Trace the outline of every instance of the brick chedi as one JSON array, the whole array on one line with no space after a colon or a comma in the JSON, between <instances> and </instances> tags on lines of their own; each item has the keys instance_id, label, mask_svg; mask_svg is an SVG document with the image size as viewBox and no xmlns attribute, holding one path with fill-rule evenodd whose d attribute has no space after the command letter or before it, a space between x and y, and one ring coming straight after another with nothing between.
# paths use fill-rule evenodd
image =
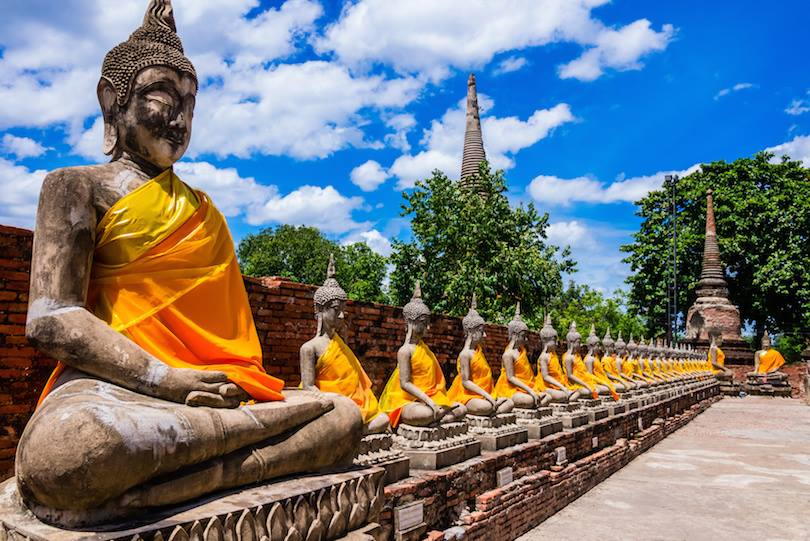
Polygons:
<instances>
[{"instance_id":1,"label":"brick chedi","mask_svg":"<svg viewBox=\"0 0 810 541\"><path fill-rule=\"evenodd\" d=\"M747 344L741 337L741 322L739 310L729 299L728 285L725 278L717 236L712 189L707 194L707 208L705 240L701 275L696 287L696 300L687 313L687 340L699 348L708 348L712 334L717 333L723 336L723 349L726 354L726 362L734 364L753 364L753 354Z\"/></svg>"},{"instance_id":2,"label":"brick chedi","mask_svg":"<svg viewBox=\"0 0 810 541\"><path fill-rule=\"evenodd\" d=\"M476 80L474 74L470 74L468 81L466 112L466 123L460 181L461 185L471 189L476 189L477 185L476 178L479 169L480 163L486 159L481 129L476 87Z\"/></svg>"}]
</instances>

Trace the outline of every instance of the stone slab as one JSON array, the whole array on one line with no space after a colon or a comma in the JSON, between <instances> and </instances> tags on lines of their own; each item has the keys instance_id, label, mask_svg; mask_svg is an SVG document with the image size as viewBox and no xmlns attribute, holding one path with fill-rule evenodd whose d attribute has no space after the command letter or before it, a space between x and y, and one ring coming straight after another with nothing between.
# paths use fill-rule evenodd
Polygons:
<instances>
[{"instance_id":1,"label":"stone slab","mask_svg":"<svg viewBox=\"0 0 810 541\"><path fill-rule=\"evenodd\" d=\"M264 536L276 540L275 532L296 533L302 538L313 536L325 540L338 539L377 522L383 503L383 483L385 471L381 468L367 468L344 472L296 477L208 497L184 506L146 513L136 522L113 524L106 527L80 531L60 529L41 522L19 504L14 477L0 484L0 539L43 541L154 541L166 539L198 539L204 541L227 539L260 539Z\"/></svg>"},{"instance_id":2,"label":"stone slab","mask_svg":"<svg viewBox=\"0 0 810 541\"><path fill-rule=\"evenodd\" d=\"M588 418L589 422L593 423L607 418L609 415L608 408L603 406L595 407L585 408Z\"/></svg>"},{"instance_id":3,"label":"stone slab","mask_svg":"<svg viewBox=\"0 0 810 541\"><path fill-rule=\"evenodd\" d=\"M411 469L416 469L435 470L462 462L480 455L481 447L481 443L476 440L467 443L463 443L450 447L439 449L403 449L403 453L410 459L410 465Z\"/></svg>"},{"instance_id":4,"label":"stone slab","mask_svg":"<svg viewBox=\"0 0 810 541\"><path fill-rule=\"evenodd\" d=\"M562 422L564 430L571 430L586 425L590 422L588 413L584 411L577 412L574 412L555 414Z\"/></svg>"},{"instance_id":5,"label":"stone slab","mask_svg":"<svg viewBox=\"0 0 810 541\"><path fill-rule=\"evenodd\" d=\"M520 426L527 429L528 439L540 439L550 435L554 434L563 430L563 423L561 419L555 416L553 417L545 417L532 423L519 423Z\"/></svg>"},{"instance_id":6,"label":"stone slab","mask_svg":"<svg viewBox=\"0 0 810 541\"><path fill-rule=\"evenodd\" d=\"M528 430L524 427L513 424L514 428L502 429L495 433L475 434L475 437L480 441L482 451L495 451L516 445L528 442Z\"/></svg>"}]
</instances>

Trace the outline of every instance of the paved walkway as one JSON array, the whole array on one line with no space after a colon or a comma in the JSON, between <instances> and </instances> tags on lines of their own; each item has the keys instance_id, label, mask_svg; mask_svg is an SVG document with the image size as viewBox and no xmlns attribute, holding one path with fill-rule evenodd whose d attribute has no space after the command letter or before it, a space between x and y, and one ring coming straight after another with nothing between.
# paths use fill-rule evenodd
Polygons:
<instances>
[{"instance_id":1,"label":"paved walkway","mask_svg":"<svg viewBox=\"0 0 810 541\"><path fill-rule=\"evenodd\" d=\"M727 398L718 403L579 499L520 539L524 541L567 541L659 540L720 541L810 540L810 407L797 400L749 397L743 399Z\"/></svg>"}]
</instances>

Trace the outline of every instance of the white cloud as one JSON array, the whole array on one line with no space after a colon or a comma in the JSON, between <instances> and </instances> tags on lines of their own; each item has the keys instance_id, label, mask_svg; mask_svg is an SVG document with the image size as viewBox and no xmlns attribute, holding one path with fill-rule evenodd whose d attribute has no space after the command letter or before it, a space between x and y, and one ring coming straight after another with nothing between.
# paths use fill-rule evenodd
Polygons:
<instances>
[{"instance_id":1,"label":"white cloud","mask_svg":"<svg viewBox=\"0 0 810 541\"><path fill-rule=\"evenodd\" d=\"M660 188L666 175L672 175L685 176L697 170L700 166L696 164L684 170L678 171L661 171L651 175L626 178L607 184L590 177L580 177L569 179L565 179L554 176L540 175L534 178L527 188L527 192L536 202L551 205L567 206L576 202L603 204L621 202L628 202L632 203L646 196L649 192Z\"/></svg>"},{"instance_id":2,"label":"white cloud","mask_svg":"<svg viewBox=\"0 0 810 541\"><path fill-rule=\"evenodd\" d=\"M199 162L181 161L174 166L177 174L183 181L192 186L203 190L209 195L216 206L225 216L233 217L246 213L251 205L258 205L278 195L278 189L274 186L261 185L252 177L241 178L236 168L219 168L207 162Z\"/></svg>"},{"instance_id":3,"label":"white cloud","mask_svg":"<svg viewBox=\"0 0 810 541\"><path fill-rule=\"evenodd\" d=\"M728 95L733 92L737 92L741 90L751 89L756 87L756 85L751 83L737 83L731 87L722 89L714 96L714 100L718 100L722 97Z\"/></svg>"},{"instance_id":4,"label":"white cloud","mask_svg":"<svg viewBox=\"0 0 810 541\"><path fill-rule=\"evenodd\" d=\"M787 114L795 116L801 115L805 113L810 112L810 102L804 99L795 99L791 101L791 104L784 110ZM810 91L807 92L810 94Z\"/></svg>"},{"instance_id":5,"label":"white cloud","mask_svg":"<svg viewBox=\"0 0 810 541\"><path fill-rule=\"evenodd\" d=\"M801 161L805 167L810 167L810 135L800 135L789 141L782 144L767 148L766 151L774 153L775 155L772 161L776 162L781 161L782 155L788 155L794 160Z\"/></svg>"},{"instance_id":6,"label":"white cloud","mask_svg":"<svg viewBox=\"0 0 810 541\"><path fill-rule=\"evenodd\" d=\"M550 223L546 231L548 242L557 246L590 244L594 241L588 236L588 228L581 222L577 220L563 221Z\"/></svg>"},{"instance_id":7,"label":"white cloud","mask_svg":"<svg viewBox=\"0 0 810 541\"><path fill-rule=\"evenodd\" d=\"M660 32L653 29L649 20L641 19L618 29L608 28L600 28L594 39L594 47L588 49L578 58L560 67L558 72L561 78L575 78L582 81L593 81L603 74L607 67L620 71L637 70L644 66L639 60L650 53L664 50L675 35L675 28L669 24L665 24Z\"/></svg>"},{"instance_id":8,"label":"white cloud","mask_svg":"<svg viewBox=\"0 0 810 541\"><path fill-rule=\"evenodd\" d=\"M395 130L395 132L384 135L384 141L390 146L406 153L410 151L411 147L407 136L416 124L416 119L412 114L402 113L393 116L386 120L386 126Z\"/></svg>"},{"instance_id":9,"label":"white cloud","mask_svg":"<svg viewBox=\"0 0 810 541\"><path fill-rule=\"evenodd\" d=\"M351 172L350 177L352 182L366 192L370 192L375 190L388 178L388 174L377 161L369 160L364 163L354 168Z\"/></svg>"},{"instance_id":10,"label":"white cloud","mask_svg":"<svg viewBox=\"0 0 810 541\"><path fill-rule=\"evenodd\" d=\"M100 162L108 160L102 151L104 123L102 117L98 116L93 121L90 127L86 130L73 130L69 137L69 141L72 145L72 149L73 153L90 160Z\"/></svg>"},{"instance_id":11,"label":"white cloud","mask_svg":"<svg viewBox=\"0 0 810 541\"><path fill-rule=\"evenodd\" d=\"M387 258L392 252L392 247L390 241L376 229L372 229L372 230L354 233L343 239L343 244L346 245L352 244L358 242L366 243L373 251Z\"/></svg>"},{"instance_id":12,"label":"white cloud","mask_svg":"<svg viewBox=\"0 0 810 541\"><path fill-rule=\"evenodd\" d=\"M378 63L390 65L401 73L418 73L435 81L445 77L452 68L467 69L485 66L497 53L560 42L571 42L590 48L586 51L587 59L574 61L573 66L563 68L562 76L592 79L594 70L600 73L604 68L638 69L641 56L665 48L675 32L671 25L665 25L660 33L651 29L649 21L642 19L617 29L606 26L590 14L593 8L605 4L608 0L502 0L494 10L492 3L486 0L411 0L397 3L386 0L359 0L343 10L340 19L328 27L321 38L316 41L316 49L323 52L333 51L341 61L353 66L367 66ZM588 64L590 72L580 77L584 64Z\"/></svg>"},{"instance_id":13,"label":"white cloud","mask_svg":"<svg viewBox=\"0 0 810 541\"><path fill-rule=\"evenodd\" d=\"M36 170L32 171L25 167L0 157L0 183L4 188L0 193L0 224L29 228L33 228L35 222L36 212L41 185L47 171L43 170Z\"/></svg>"},{"instance_id":14,"label":"white cloud","mask_svg":"<svg viewBox=\"0 0 810 541\"><path fill-rule=\"evenodd\" d=\"M30 138L15 136L9 133L5 133L0 143L0 152L15 156L18 159L22 159L41 156L50 149L42 145L38 142Z\"/></svg>"},{"instance_id":15,"label":"white cloud","mask_svg":"<svg viewBox=\"0 0 810 541\"><path fill-rule=\"evenodd\" d=\"M496 67L493 71L493 75L500 75L520 70L528 64L528 62L525 57L511 56L510 57L503 59Z\"/></svg>"},{"instance_id":16,"label":"white cloud","mask_svg":"<svg viewBox=\"0 0 810 541\"><path fill-rule=\"evenodd\" d=\"M389 173L398 178L397 189L412 188L416 180L427 177L434 169L439 169L452 178L456 176L460 168L465 127L466 98L447 110L441 118L432 121L429 129L425 130L420 144L425 149L413 155L405 154L396 159L389 169ZM514 167L514 155L524 148L528 148L547 136L555 128L575 119L568 105L561 103L549 109L538 109L525 121L513 116L501 118L485 114L494 104L486 95L479 94L479 106L481 113L482 134L488 161L496 169L509 169Z\"/></svg>"}]
</instances>

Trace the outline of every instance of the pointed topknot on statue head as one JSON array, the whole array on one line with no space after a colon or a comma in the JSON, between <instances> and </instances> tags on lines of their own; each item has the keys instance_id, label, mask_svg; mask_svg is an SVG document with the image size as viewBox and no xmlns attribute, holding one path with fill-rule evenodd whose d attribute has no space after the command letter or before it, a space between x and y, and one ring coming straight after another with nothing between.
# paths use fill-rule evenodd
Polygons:
<instances>
[{"instance_id":1,"label":"pointed topknot on statue head","mask_svg":"<svg viewBox=\"0 0 810 541\"><path fill-rule=\"evenodd\" d=\"M569 344L576 342L581 341L581 334L577 330L577 326L575 321L572 321L569 327L568 334L567 332L566 339Z\"/></svg>"},{"instance_id":2,"label":"pointed topknot on statue head","mask_svg":"<svg viewBox=\"0 0 810 541\"><path fill-rule=\"evenodd\" d=\"M476 310L477 306L477 300L476 295L474 292L473 294L470 307L467 315L463 318L462 323L465 333L468 333L486 324L485 321Z\"/></svg>"},{"instance_id":3,"label":"pointed topknot on statue head","mask_svg":"<svg viewBox=\"0 0 810 541\"><path fill-rule=\"evenodd\" d=\"M541 341L544 343L548 342L552 340L556 340L558 336L556 329L552 325L551 315L547 312L544 319L544 325L541 329L540 333Z\"/></svg>"},{"instance_id":4,"label":"pointed topknot on statue head","mask_svg":"<svg viewBox=\"0 0 810 541\"><path fill-rule=\"evenodd\" d=\"M588 336L586 340L586 344L589 348L593 348L599 345L600 341L596 333L595 326L592 322L592 324Z\"/></svg>"},{"instance_id":5,"label":"pointed topknot on statue head","mask_svg":"<svg viewBox=\"0 0 810 541\"><path fill-rule=\"evenodd\" d=\"M335 277L336 273L333 254L330 254L326 275L326 279L323 284L316 291L314 295L315 306L322 307L335 300L346 301L348 296L339 284Z\"/></svg>"},{"instance_id":6,"label":"pointed topknot on statue head","mask_svg":"<svg viewBox=\"0 0 810 541\"><path fill-rule=\"evenodd\" d=\"M420 282L417 280L411 300L403 307L403 315L407 321L413 321L424 315L430 316L431 313L427 305L423 302Z\"/></svg>"},{"instance_id":7,"label":"pointed topknot on statue head","mask_svg":"<svg viewBox=\"0 0 810 541\"><path fill-rule=\"evenodd\" d=\"M602 340L602 344L605 349L607 350L614 347L615 343L612 337L611 336L610 330L610 326L608 326L605 334Z\"/></svg>"},{"instance_id":8,"label":"pointed topknot on statue head","mask_svg":"<svg viewBox=\"0 0 810 541\"><path fill-rule=\"evenodd\" d=\"M624 340L623 340L621 331L620 332L619 330L618 337L615 343L615 347L616 351L620 352L624 350L627 346L627 345Z\"/></svg>"},{"instance_id":9,"label":"pointed topknot on statue head","mask_svg":"<svg viewBox=\"0 0 810 541\"><path fill-rule=\"evenodd\" d=\"M519 300L516 304L515 312L513 318L508 324L508 330L510 337L520 332L526 332L529 330L527 324L523 320L521 314L521 310L520 303Z\"/></svg>"}]
</instances>

